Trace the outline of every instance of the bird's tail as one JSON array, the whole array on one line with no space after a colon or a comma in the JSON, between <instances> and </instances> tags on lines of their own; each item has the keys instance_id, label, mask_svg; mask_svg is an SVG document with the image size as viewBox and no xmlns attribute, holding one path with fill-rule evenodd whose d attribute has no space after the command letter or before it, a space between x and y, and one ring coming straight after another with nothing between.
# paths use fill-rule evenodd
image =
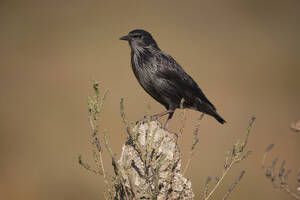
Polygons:
<instances>
[{"instance_id":1,"label":"bird's tail","mask_svg":"<svg viewBox=\"0 0 300 200\"><path fill-rule=\"evenodd\" d=\"M210 102L206 103L201 102L201 100L199 100L200 103L198 104L197 109L199 111L209 115L215 118L218 122L222 124L226 123L226 122L217 112L215 107Z\"/></svg>"},{"instance_id":2,"label":"bird's tail","mask_svg":"<svg viewBox=\"0 0 300 200\"><path fill-rule=\"evenodd\" d=\"M226 122L216 111L213 116L216 120L222 124L226 123Z\"/></svg>"}]
</instances>

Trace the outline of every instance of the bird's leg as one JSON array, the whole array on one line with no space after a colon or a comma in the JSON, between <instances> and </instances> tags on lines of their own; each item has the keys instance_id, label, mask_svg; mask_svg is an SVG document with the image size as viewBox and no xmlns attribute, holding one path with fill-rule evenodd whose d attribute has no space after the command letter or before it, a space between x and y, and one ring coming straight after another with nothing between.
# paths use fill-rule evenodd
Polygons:
<instances>
[{"instance_id":1,"label":"bird's leg","mask_svg":"<svg viewBox=\"0 0 300 200\"><path fill-rule=\"evenodd\" d=\"M159 118L165 116L163 115L169 114L168 120L167 121L172 118L173 114L174 114L174 110L166 110L166 111L150 116L150 121L158 120ZM142 123L146 123L148 120L146 116L145 116L143 120L137 121L137 123L135 124Z\"/></svg>"},{"instance_id":2,"label":"bird's leg","mask_svg":"<svg viewBox=\"0 0 300 200\"><path fill-rule=\"evenodd\" d=\"M155 120L160 119L158 118L165 116L163 115L169 114L168 120L169 119L171 119L174 113L174 110L167 110L161 113L156 114L150 117L154 119L152 120Z\"/></svg>"},{"instance_id":3,"label":"bird's leg","mask_svg":"<svg viewBox=\"0 0 300 200\"><path fill-rule=\"evenodd\" d=\"M165 123L164 125L164 129L167 129L168 128L168 124L169 120L173 117L174 112L174 110L170 110L173 111L173 112L170 112L168 118Z\"/></svg>"}]
</instances>

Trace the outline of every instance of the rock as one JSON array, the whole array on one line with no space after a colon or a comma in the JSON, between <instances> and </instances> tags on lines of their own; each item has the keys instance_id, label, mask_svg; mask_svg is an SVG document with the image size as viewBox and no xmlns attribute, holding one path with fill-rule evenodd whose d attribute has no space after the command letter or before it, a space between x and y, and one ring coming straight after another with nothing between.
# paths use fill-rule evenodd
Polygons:
<instances>
[{"instance_id":1,"label":"rock","mask_svg":"<svg viewBox=\"0 0 300 200\"><path fill-rule=\"evenodd\" d=\"M190 180L184 177L181 173L181 162L180 153L177 144L177 134L169 132L163 129L161 125L158 121L151 121L153 122L136 125L133 129L133 134L136 139L130 139L123 145L120 159L118 163L121 168L124 169L122 173L126 188L130 188L135 199L173 199L180 200L193 199L194 195L192 191L192 186Z\"/></svg>"}]
</instances>

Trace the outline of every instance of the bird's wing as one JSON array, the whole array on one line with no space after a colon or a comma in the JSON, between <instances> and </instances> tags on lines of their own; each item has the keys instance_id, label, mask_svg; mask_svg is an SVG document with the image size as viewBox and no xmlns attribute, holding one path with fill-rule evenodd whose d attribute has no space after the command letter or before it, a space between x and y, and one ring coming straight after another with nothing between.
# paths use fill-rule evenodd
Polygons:
<instances>
[{"instance_id":1,"label":"bird's wing","mask_svg":"<svg viewBox=\"0 0 300 200\"><path fill-rule=\"evenodd\" d=\"M208 104L216 111L215 107L207 98L197 84L183 69L171 56L164 54L163 55L163 56L167 56L161 59L157 67L157 76L158 76L167 80L173 83L172 85L174 85L183 91L184 91L184 96L190 98L198 97L201 101Z\"/></svg>"}]
</instances>

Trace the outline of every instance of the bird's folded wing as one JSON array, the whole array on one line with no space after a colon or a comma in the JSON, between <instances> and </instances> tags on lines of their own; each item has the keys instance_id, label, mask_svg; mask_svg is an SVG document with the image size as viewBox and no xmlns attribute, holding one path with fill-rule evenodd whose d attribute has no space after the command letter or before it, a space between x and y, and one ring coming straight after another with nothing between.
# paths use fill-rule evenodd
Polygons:
<instances>
[{"instance_id":1,"label":"bird's folded wing","mask_svg":"<svg viewBox=\"0 0 300 200\"><path fill-rule=\"evenodd\" d=\"M201 101L210 105L214 109L216 108L215 107L207 98L197 84L182 68L175 60L172 60L172 62L167 64L168 65L160 65L158 66L158 70L156 75L161 78L163 78L171 82L173 86L176 86L176 89L180 89L184 94L187 98L198 97Z\"/></svg>"}]
</instances>

